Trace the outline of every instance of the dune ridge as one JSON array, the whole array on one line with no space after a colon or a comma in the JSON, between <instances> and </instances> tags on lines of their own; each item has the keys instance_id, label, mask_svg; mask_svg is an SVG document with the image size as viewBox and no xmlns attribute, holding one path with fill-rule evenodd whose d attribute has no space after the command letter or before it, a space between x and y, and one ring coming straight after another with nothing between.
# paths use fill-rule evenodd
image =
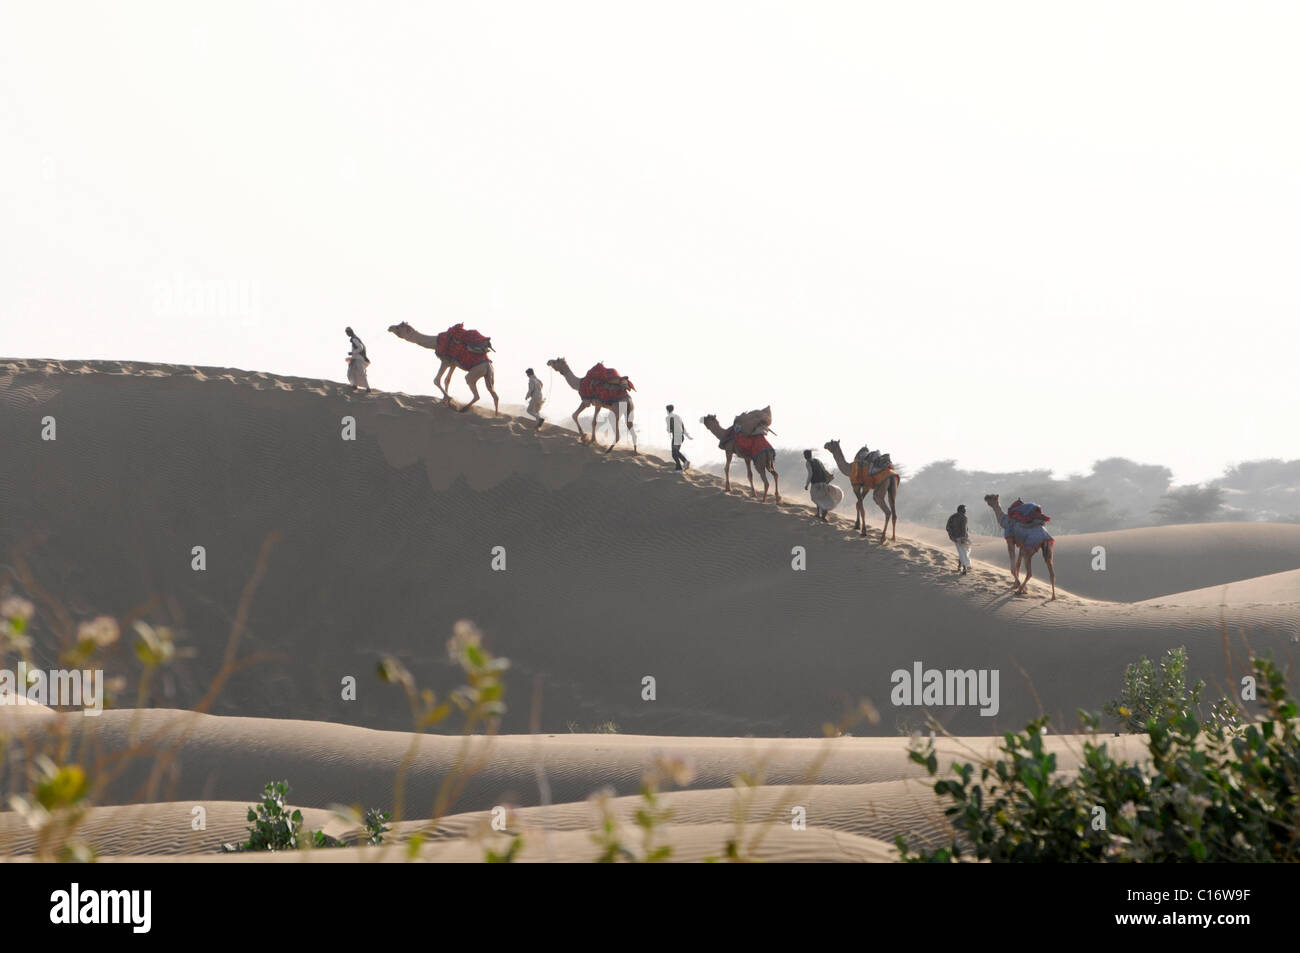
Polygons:
<instances>
[{"instance_id":1,"label":"dune ridge","mask_svg":"<svg viewBox=\"0 0 1300 953\"><path fill-rule=\"evenodd\" d=\"M1097 710L1118 692L1125 663L1183 644L1211 696L1234 682L1249 646L1288 663L1300 634L1300 606L1292 595L1300 560L1300 528L1261 524L1155 528L1059 539L1057 602L1047 602L1040 559L1029 598L1013 598L1002 541L977 537L973 572L958 579L943 531L901 522L896 543L859 538L842 516L817 524L798 475L787 476L782 504L761 504L706 473L678 474L657 454L595 453L570 431L479 408L460 416L431 397L382 393L350 396L342 384L219 367L0 359L0 519L1 585L16 583L20 561L73 618L134 613L174 626L189 653L156 679L144 711L112 710L97 718L0 708L0 719L34 752L59 723L70 726L88 755L126 750L132 721L181 746L154 784L144 761L103 791L86 827L106 856L212 859L211 847L240 833L242 811L267 781L287 777L312 824L326 823L330 803L387 804L411 735L405 698L374 675L383 655L399 657L419 683L444 695L462 679L444 647L456 619L474 619L493 653L511 659L502 732L439 830L426 859L481 859L484 812L508 803L531 836L524 859L588 859L591 792L609 787L614 811L628 817L641 776L660 752L689 759L694 780L663 796L680 813L668 832L684 860L714 856L731 824L737 774L763 767L754 821L793 795L809 802L808 832L773 821L767 859L891 859L895 832L934 836L933 800L906 759L906 735L936 716L961 744L979 748L1043 712L1068 731L1078 708ZM893 673L915 667L998 673L998 697L990 715L969 701L945 706L895 705ZM179 712L202 699L219 667L242 593L269 533L279 534L251 603L239 655L259 659L226 682L208 715ZM461 740L436 734L418 739L405 835L429 807ZM53 666L60 649L51 605L38 598L36 661ZM0 853L27 853L31 838L0 814ZM139 673L126 639L104 654L108 675ZM203 838L191 837L186 805L213 808ZM1085 567L1096 544L1108 549L1106 573ZM330 860L370 858L365 848L320 853ZM1074 738L1053 735L1065 765ZM820 738L828 724L862 737ZM57 439L40 439L47 416L57 423ZM549 784L550 805L540 803L539 771ZM861 718L864 698L880 717Z\"/></svg>"}]
</instances>

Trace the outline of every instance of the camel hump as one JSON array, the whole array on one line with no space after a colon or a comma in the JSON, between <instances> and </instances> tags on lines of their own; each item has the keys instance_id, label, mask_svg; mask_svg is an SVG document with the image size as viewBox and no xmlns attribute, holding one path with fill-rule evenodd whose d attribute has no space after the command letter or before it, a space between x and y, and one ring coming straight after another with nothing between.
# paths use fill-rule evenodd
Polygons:
<instances>
[{"instance_id":1,"label":"camel hump","mask_svg":"<svg viewBox=\"0 0 1300 953\"><path fill-rule=\"evenodd\" d=\"M462 321L437 335L434 350L439 356L452 360L461 368L467 370L488 360L486 352L490 347L490 339L476 330L464 328Z\"/></svg>"},{"instance_id":2,"label":"camel hump","mask_svg":"<svg viewBox=\"0 0 1300 953\"><path fill-rule=\"evenodd\" d=\"M629 378L622 375L615 369L598 362L580 379L579 394L584 400L593 399L608 403L615 403L626 398L629 390L633 389Z\"/></svg>"}]
</instances>

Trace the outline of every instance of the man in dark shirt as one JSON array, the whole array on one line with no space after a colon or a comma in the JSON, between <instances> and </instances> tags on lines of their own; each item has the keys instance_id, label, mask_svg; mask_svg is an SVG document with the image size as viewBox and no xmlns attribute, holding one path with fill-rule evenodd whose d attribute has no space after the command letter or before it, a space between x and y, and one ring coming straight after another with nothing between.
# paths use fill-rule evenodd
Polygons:
<instances>
[{"instance_id":1,"label":"man in dark shirt","mask_svg":"<svg viewBox=\"0 0 1300 953\"><path fill-rule=\"evenodd\" d=\"M958 558L958 567L956 571L960 574L966 574L970 567L969 550L970 542L968 532L968 523L965 504L958 506L956 512L949 517L946 526L947 533L956 546Z\"/></svg>"}]
</instances>

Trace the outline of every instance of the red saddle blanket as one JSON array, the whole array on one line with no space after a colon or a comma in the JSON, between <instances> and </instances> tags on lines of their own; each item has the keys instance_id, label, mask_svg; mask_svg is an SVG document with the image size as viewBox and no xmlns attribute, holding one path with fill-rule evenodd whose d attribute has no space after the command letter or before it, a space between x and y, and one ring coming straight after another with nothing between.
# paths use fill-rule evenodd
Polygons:
<instances>
[{"instance_id":1,"label":"red saddle blanket","mask_svg":"<svg viewBox=\"0 0 1300 953\"><path fill-rule=\"evenodd\" d=\"M1050 522L1050 518L1044 513L1039 505L1033 503L1017 500L1006 510L1012 519L1023 525L1040 525Z\"/></svg>"},{"instance_id":2,"label":"red saddle blanket","mask_svg":"<svg viewBox=\"0 0 1300 953\"><path fill-rule=\"evenodd\" d=\"M753 459L756 455L772 448L765 435L751 435L740 433L735 436L734 448L736 453L744 457Z\"/></svg>"},{"instance_id":3,"label":"red saddle blanket","mask_svg":"<svg viewBox=\"0 0 1300 953\"><path fill-rule=\"evenodd\" d=\"M490 347L490 338L473 329L465 329L462 323L458 323L447 330L437 335L435 352L438 356L452 360L462 369L469 369L489 359L487 353Z\"/></svg>"},{"instance_id":4,"label":"red saddle blanket","mask_svg":"<svg viewBox=\"0 0 1300 953\"><path fill-rule=\"evenodd\" d=\"M581 380L579 386L580 397L584 400L596 400L606 403L616 403L627 398L628 391L636 389L628 380L625 387L622 376L616 369L605 367L601 362L591 368Z\"/></svg>"}]
</instances>

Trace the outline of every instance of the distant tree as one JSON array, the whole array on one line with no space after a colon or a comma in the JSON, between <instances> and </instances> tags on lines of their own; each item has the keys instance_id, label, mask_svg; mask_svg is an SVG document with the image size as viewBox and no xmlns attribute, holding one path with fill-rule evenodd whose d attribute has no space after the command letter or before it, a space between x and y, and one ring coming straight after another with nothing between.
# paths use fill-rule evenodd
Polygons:
<instances>
[{"instance_id":1,"label":"distant tree","mask_svg":"<svg viewBox=\"0 0 1300 953\"><path fill-rule=\"evenodd\" d=\"M1213 481L1209 485L1224 490L1236 518L1273 521L1290 521L1300 508L1300 460L1267 459L1242 463L1226 469L1223 477Z\"/></svg>"},{"instance_id":2,"label":"distant tree","mask_svg":"<svg viewBox=\"0 0 1300 953\"><path fill-rule=\"evenodd\" d=\"M1224 499L1224 491L1218 487L1189 485L1171 489L1164 496L1161 503L1155 507L1153 514L1159 524L1168 524L1199 523L1212 521L1220 517Z\"/></svg>"},{"instance_id":3,"label":"distant tree","mask_svg":"<svg viewBox=\"0 0 1300 953\"><path fill-rule=\"evenodd\" d=\"M1223 477L1211 482L1209 485L1238 489L1250 492L1268 491L1280 487L1295 487L1300 484L1300 460L1287 461L1275 458L1263 460L1250 461L1232 466L1226 469Z\"/></svg>"},{"instance_id":4,"label":"distant tree","mask_svg":"<svg viewBox=\"0 0 1300 953\"><path fill-rule=\"evenodd\" d=\"M1094 462L1091 474L1078 479L1095 495L1104 497L1120 526L1144 525L1149 522L1151 513L1171 486L1173 479L1172 472L1167 466L1140 464L1122 457L1113 457Z\"/></svg>"}]
</instances>

